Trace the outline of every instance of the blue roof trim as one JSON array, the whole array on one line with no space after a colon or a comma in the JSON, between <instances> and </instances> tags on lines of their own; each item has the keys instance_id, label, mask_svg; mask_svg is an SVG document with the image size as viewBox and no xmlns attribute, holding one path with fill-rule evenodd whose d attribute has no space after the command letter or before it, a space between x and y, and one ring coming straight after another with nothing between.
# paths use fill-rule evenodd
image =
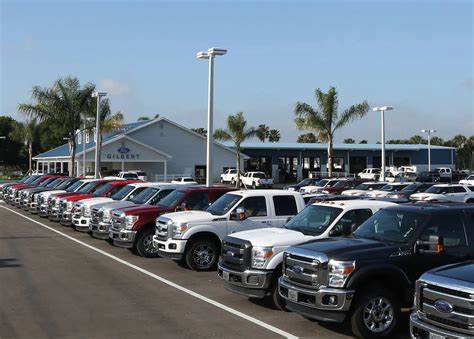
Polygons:
<instances>
[{"instance_id":1,"label":"blue roof trim","mask_svg":"<svg viewBox=\"0 0 474 339\"><path fill-rule=\"evenodd\" d=\"M322 150L327 150L327 144L317 143L281 143L245 142L241 144L241 149L277 149ZM336 150L381 150L381 144L355 144L336 143L332 146ZM428 149L428 146L424 144L385 144L386 150L409 150L414 151ZM431 145L431 149L443 149L447 150L456 148L451 147ZM233 142L223 142L223 145L230 147L234 147Z\"/></svg>"}]
</instances>

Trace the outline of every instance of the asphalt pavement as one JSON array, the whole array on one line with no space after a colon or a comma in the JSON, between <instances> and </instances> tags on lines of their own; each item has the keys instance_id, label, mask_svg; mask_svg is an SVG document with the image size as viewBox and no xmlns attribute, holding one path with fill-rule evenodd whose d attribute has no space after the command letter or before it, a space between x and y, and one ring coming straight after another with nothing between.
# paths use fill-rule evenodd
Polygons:
<instances>
[{"instance_id":1,"label":"asphalt pavement","mask_svg":"<svg viewBox=\"0 0 474 339\"><path fill-rule=\"evenodd\" d=\"M86 233L81 233L10 206L2 202L0 206L0 338L143 338L148 337L171 338L235 338L239 337L262 338L294 337L347 338L351 336L348 326L324 324L308 320L297 314L272 309L267 301L251 300L225 290L215 272L195 272L178 266L175 262L159 258L149 259L138 257L128 250L112 246L109 242L92 238ZM407 324L402 324L401 334L408 334Z\"/></svg>"}]
</instances>

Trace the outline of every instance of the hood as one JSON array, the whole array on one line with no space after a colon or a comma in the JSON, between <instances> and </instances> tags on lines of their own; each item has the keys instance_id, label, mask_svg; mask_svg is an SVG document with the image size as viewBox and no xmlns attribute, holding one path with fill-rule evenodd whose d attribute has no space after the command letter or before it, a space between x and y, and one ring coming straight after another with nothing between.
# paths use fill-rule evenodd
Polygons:
<instances>
[{"instance_id":1,"label":"hood","mask_svg":"<svg viewBox=\"0 0 474 339\"><path fill-rule=\"evenodd\" d=\"M344 195L350 195L354 196L357 195L361 195L365 194L371 191L357 190L353 189L351 190L346 190L341 193Z\"/></svg>"},{"instance_id":2,"label":"hood","mask_svg":"<svg viewBox=\"0 0 474 339\"><path fill-rule=\"evenodd\" d=\"M311 252L311 251L325 254L329 259L342 260L342 261L349 260L373 260L381 257L386 258L393 254L409 248L407 244L390 244L379 241L367 239L350 237L337 237L335 238L329 238L311 241L307 243L297 246L297 247Z\"/></svg>"},{"instance_id":3,"label":"hood","mask_svg":"<svg viewBox=\"0 0 474 339\"><path fill-rule=\"evenodd\" d=\"M233 238L237 238L249 241L251 242L252 246L272 247L283 246L291 246L295 245L314 239L314 236L307 236L300 232L292 230L281 228L264 228L262 229L258 229L234 233L231 235Z\"/></svg>"},{"instance_id":4,"label":"hood","mask_svg":"<svg viewBox=\"0 0 474 339\"><path fill-rule=\"evenodd\" d=\"M151 213L155 212L160 213L160 212L164 212L167 210L155 205L135 205L127 207L121 208L119 209L129 215L137 213L147 213L147 212Z\"/></svg>"},{"instance_id":5,"label":"hood","mask_svg":"<svg viewBox=\"0 0 474 339\"><path fill-rule=\"evenodd\" d=\"M49 191L45 191L41 193L46 197L48 197L54 194L58 194L65 193L67 192L64 190L53 190Z\"/></svg>"},{"instance_id":6,"label":"hood","mask_svg":"<svg viewBox=\"0 0 474 339\"><path fill-rule=\"evenodd\" d=\"M191 223L208 222L214 219L223 218L220 216L214 215L208 212L202 211L193 210L191 211L184 211L178 212L168 213L164 215L166 218L171 219L175 222L186 222Z\"/></svg>"},{"instance_id":7,"label":"hood","mask_svg":"<svg viewBox=\"0 0 474 339\"><path fill-rule=\"evenodd\" d=\"M66 200L70 202L75 202L80 200L87 199L92 197L94 197L89 194L73 194L75 195L68 196L64 198Z\"/></svg>"},{"instance_id":8,"label":"hood","mask_svg":"<svg viewBox=\"0 0 474 339\"><path fill-rule=\"evenodd\" d=\"M101 207L105 209L103 210L110 210L123 208L125 207L136 206L136 204L130 201L110 201L108 202L98 203L94 205L94 207L101 208Z\"/></svg>"},{"instance_id":9,"label":"hood","mask_svg":"<svg viewBox=\"0 0 474 339\"><path fill-rule=\"evenodd\" d=\"M384 197L388 195L390 193L394 193L394 192L378 190L371 190L373 191L368 191L366 194L366 196L373 197Z\"/></svg>"},{"instance_id":10,"label":"hood","mask_svg":"<svg viewBox=\"0 0 474 339\"><path fill-rule=\"evenodd\" d=\"M415 193L410 196L410 199L414 200L418 200L435 199L439 199L446 198L445 196L441 194L427 193Z\"/></svg>"},{"instance_id":11,"label":"hood","mask_svg":"<svg viewBox=\"0 0 474 339\"><path fill-rule=\"evenodd\" d=\"M95 198L91 198L85 199L81 201L84 205L88 205L90 206L95 204L109 202L113 201L113 199L105 197L93 197Z\"/></svg>"}]
</instances>

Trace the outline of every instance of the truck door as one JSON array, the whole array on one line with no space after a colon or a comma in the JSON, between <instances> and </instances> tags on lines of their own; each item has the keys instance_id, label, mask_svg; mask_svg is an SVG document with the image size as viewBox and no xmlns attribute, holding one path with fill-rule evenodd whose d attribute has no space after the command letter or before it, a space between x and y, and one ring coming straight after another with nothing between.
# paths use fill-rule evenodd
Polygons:
<instances>
[{"instance_id":1,"label":"truck door","mask_svg":"<svg viewBox=\"0 0 474 339\"><path fill-rule=\"evenodd\" d=\"M267 206L267 202L265 196L254 196L245 198L239 205L235 207L231 213L231 219L227 223L227 233L229 234L247 230L269 227L272 227L272 219L269 218L269 210ZM245 215L245 220L239 220L239 215L237 214L237 210L242 208Z\"/></svg>"}]
</instances>

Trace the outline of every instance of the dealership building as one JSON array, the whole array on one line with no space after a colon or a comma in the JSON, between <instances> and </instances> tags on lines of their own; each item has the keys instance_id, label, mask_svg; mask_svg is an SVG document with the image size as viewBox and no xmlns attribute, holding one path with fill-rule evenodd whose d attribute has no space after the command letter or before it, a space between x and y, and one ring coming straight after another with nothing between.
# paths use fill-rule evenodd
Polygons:
<instances>
[{"instance_id":1,"label":"dealership building","mask_svg":"<svg viewBox=\"0 0 474 339\"><path fill-rule=\"evenodd\" d=\"M190 175L201 181L205 180L206 166L206 138L199 134L166 118L160 118L152 120L132 123L103 136L101 152L101 174L113 170L144 170L150 180L158 181L167 180L177 176ZM316 143L278 143L244 142L241 146L243 155L241 167L248 171L253 170L264 171L277 182L291 182L308 176L312 172L327 172L327 145ZM339 144L335 143L333 148L334 160L334 168L336 172L349 174L358 173L367 167L381 167L381 144ZM408 166L416 166L418 171L426 171L428 167L428 145L396 144L386 144L386 165L391 167ZM67 172L70 160L68 144L66 144L33 157L37 164L37 170L44 172ZM93 133L78 133L75 164L78 174L83 172L83 154L85 154L85 162L86 172L94 172L95 142ZM219 176L226 168L235 168L236 156L233 143L214 143L213 174L215 182L219 180ZM455 160L455 148L431 145L431 168L448 166L454 169Z\"/></svg>"}]
</instances>

